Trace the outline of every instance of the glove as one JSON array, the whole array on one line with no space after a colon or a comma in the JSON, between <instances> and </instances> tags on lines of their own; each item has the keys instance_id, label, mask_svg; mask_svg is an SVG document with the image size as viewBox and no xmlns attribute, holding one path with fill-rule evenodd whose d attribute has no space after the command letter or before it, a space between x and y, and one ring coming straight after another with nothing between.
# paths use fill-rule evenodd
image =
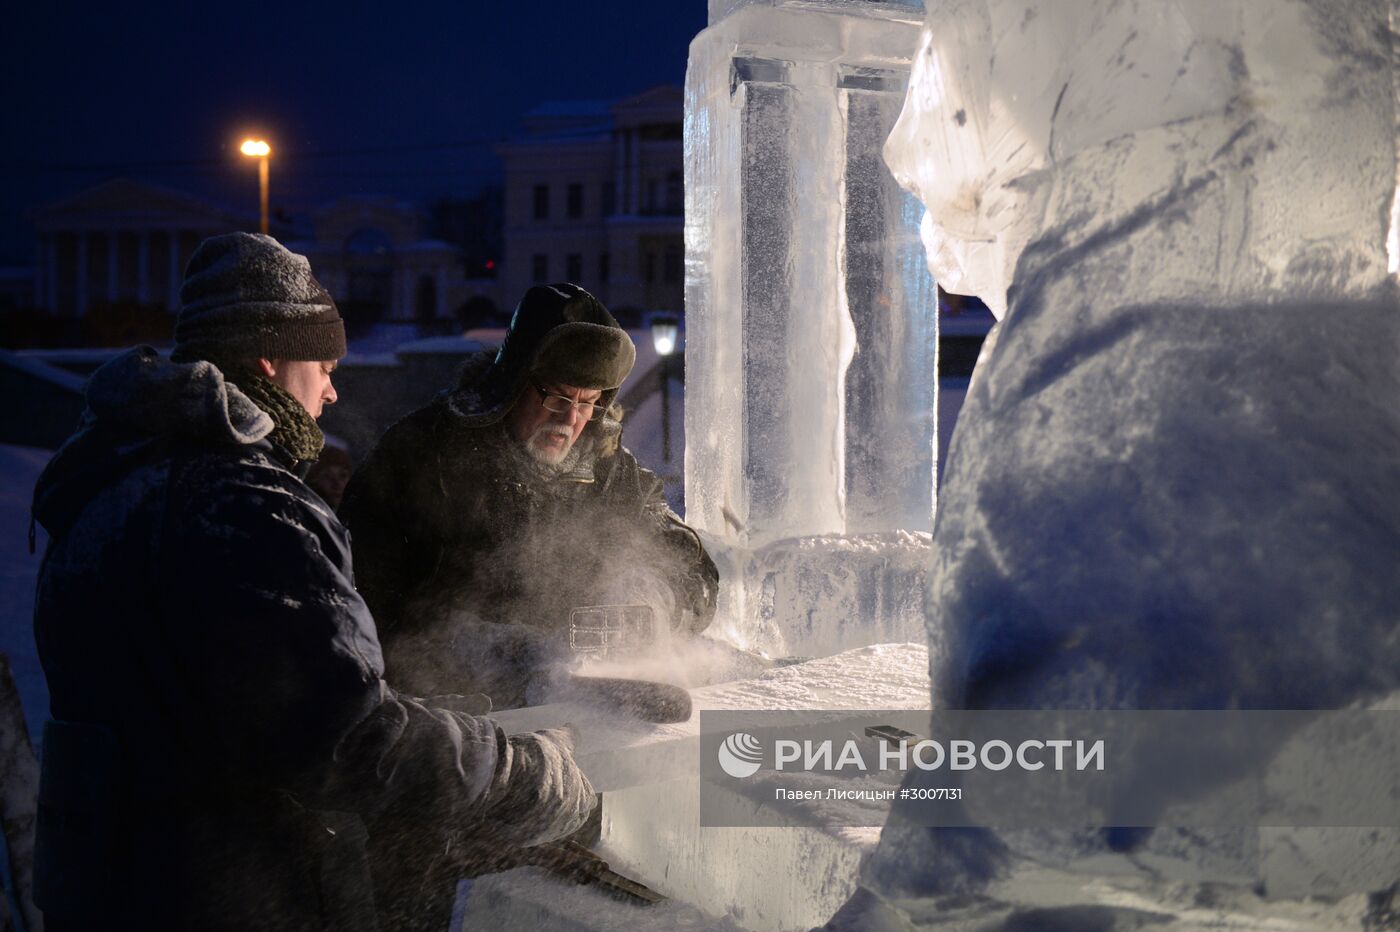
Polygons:
<instances>
[{"instance_id":1,"label":"glove","mask_svg":"<svg viewBox=\"0 0 1400 932\"><path fill-rule=\"evenodd\" d=\"M716 613L717 606L719 574L713 560L702 550L700 560L693 566L678 573L670 581L676 596L677 609L673 623L673 629L685 634L696 635L709 626Z\"/></svg>"},{"instance_id":2,"label":"glove","mask_svg":"<svg viewBox=\"0 0 1400 932\"><path fill-rule=\"evenodd\" d=\"M491 790L488 817L492 833L503 842L520 847L527 847L566 836L579 829L597 804L597 796L588 780L573 759L574 732L570 726L562 728L509 736L504 750L510 759L500 769Z\"/></svg>"}]
</instances>

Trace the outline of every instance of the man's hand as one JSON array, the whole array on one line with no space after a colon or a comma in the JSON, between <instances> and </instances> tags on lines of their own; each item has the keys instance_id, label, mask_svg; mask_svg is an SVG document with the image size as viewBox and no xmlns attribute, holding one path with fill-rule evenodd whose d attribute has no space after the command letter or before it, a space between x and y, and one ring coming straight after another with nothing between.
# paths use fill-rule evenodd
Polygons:
<instances>
[{"instance_id":1,"label":"man's hand","mask_svg":"<svg viewBox=\"0 0 1400 932\"><path fill-rule=\"evenodd\" d=\"M505 842L521 848L569 835L582 826L597 803L597 797L587 778L575 763L572 753L575 737L572 727L566 727L510 736L507 740L509 759L492 790L493 801L489 815L495 835Z\"/></svg>"}]
</instances>

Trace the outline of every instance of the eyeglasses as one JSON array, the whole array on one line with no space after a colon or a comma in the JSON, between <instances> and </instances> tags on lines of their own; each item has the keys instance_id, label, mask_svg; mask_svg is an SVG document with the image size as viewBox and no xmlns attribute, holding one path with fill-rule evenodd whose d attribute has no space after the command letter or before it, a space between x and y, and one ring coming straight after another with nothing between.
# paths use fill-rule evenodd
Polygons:
<instances>
[{"instance_id":1,"label":"eyeglasses","mask_svg":"<svg viewBox=\"0 0 1400 932\"><path fill-rule=\"evenodd\" d=\"M559 414L567 414L572 410L577 409L579 416L588 421L595 420L605 412L602 405L592 402L576 402L569 397L548 392L536 384L531 384L540 397L542 406L549 412Z\"/></svg>"}]
</instances>

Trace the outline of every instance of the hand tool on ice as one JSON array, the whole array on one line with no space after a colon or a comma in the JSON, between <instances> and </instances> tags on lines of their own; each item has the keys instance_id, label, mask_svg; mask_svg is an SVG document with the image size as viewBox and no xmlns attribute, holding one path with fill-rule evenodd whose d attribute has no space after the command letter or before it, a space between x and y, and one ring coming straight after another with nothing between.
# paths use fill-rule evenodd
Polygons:
<instances>
[{"instance_id":1,"label":"hand tool on ice","mask_svg":"<svg viewBox=\"0 0 1400 932\"><path fill-rule=\"evenodd\" d=\"M667 900L665 896L640 883L613 871L605 860L583 846L571 841L564 840L516 850L520 866L536 866L577 884L594 886L613 898L636 905L654 905Z\"/></svg>"},{"instance_id":2,"label":"hand tool on ice","mask_svg":"<svg viewBox=\"0 0 1400 932\"><path fill-rule=\"evenodd\" d=\"M551 874L579 885L593 886L606 895L633 905L648 906L666 901L667 897L638 882L613 871L607 862L584 846L566 838L525 848L513 846L486 836L467 850L457 854L455 860L456 868L470 877L502 872L525 866L542 868Z\"/></svg>"},{"instance_id":3,"label":"hand tool on ice","mask_svg":"<svg viewBox=\"0 0 1400 932\"><path fill-rule=\"evenodd\" d=\"M566 677L554 698L561 700L572 700L600 706L650 723L667 724L687 721L692 715L692 702L688 691L679 686L653 681L571 674Z\"/></svg>"}]
</instances>

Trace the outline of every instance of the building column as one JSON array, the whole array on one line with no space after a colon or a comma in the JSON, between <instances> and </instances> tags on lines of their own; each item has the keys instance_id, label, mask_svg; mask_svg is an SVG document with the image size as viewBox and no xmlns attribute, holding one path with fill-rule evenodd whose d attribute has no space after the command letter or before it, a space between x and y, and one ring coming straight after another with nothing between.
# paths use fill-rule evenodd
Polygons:
<instances>
[{"instance_id":1,"label":"building column","mask_svg":"<svg viewBox=\"0 0 1400 932\"><path fill-rule=\"evenodd\" d=\"M416 272L411 268L400 266L396 271L399 286L398 291L400 295L398 313L391 316L395 319L404 320L416 320L415 292Z\"/></svg>"},{"instance_id":2,"label":"building column","mask_svg":"<svg viewBox=\"0 0 1400 932\"><path fill-rule=\"evenodd\" d=\"M138 234L138 256L137 260L138 282L138 301L143 305L150 302L150 231L143 231Z\"/></svg>"},{"instance_id":3,"label":"building column","mask_svg":"<svg viewBox=\"0 0 1400 932\"><path fill-rule=\"evenodd\" d=\"M629 163L630 179L629 177L631 213L639 216L642 212L640 197L641 186L640 155L640 135L636 130L629 134L631 154Z\"/></svg>"},{"instance_id":4,"label":"building column","mask_svg":"<svg viewBox=\"0 0 1400 932\"><path fill-rule=\"evenodd\" d=\"M32 301L35 307L42 308L43 304L43 287L46 277L44 237L42 234L36 234L36 263L32 294Z\"/></svg>"},{"instance_id":5,"label":"building column","mask_svg":"<svg viewBox=\"0 0 1400 932\"><path fill-rule=\"evenodd\" d=\"M38 259L34 285L34 304L37 309L53 311L56 303L56 294L54 285L56 278L56 251L54 247L54 235L41 233L38 237Z\"/></svg>"},{"instance_id":6,"label":"building column","mask_svg":"<svg viewBox=\"0 0 1400 932\"><path fill-rule=\"evenodd\" d=\"M81 317L87 314L89 299L88 238L89 234L85 231L81 231L76 234L77 254L77 277L75 295L75 315Z\"/></svg>"},{"instance_id":7,"label":"building column","mask_svg":"<svg viewBox=\"0 0 1400 932\"><path fill-rule=\"evenodd\" d=\"M317 276L335 301L343 303L346 299L346 279L344 271L338 267L326 270L324 278Z\"/></svg>"},{"instance_id":8,"label":"building column","mask_svg":"<svg viewBox=\"0 0 1400 932\"><path fill-rule=\"evenodd\" d=\"M619 132L616 138L615 153L615 182L613 211L617 214L626 214L627 187L626 182L627 146L627 135L623 132Z\"/></svg>"},{"instance_id":9,"label":"building column","mask_svg":"<svg viewBox=\"0 0 1400 932\"><path fill-rule=\"evenodd\" d=\"M48 238L48 259L47 268L48 280L46 290L48 305L49 309L55 313L59 312L60 296L59 284L60 278L60 261L59 238L56 233L49 233Z\"/></svg>"},{"instance_id":10,"label":"building column","mask_svg":"<svg viewBox=\"0 0 1400 932\"><path fill-rule=\"evenodd\" d=\"M179 295L182 278L182 270L180 266L180 231L171 229L168 233L169 240L168 245L169 255L168 271L167 311L177 312L179 308Z\"/></svg>"},{"instance_id":11,"label":"building column","mask_svg":"<svg viewBox=\"0 0 1400 932\"><path fill-rule=\"evenodd\" d=\"M105 233L107 240L107 280L106 297L109 304L117 302L119 291L119 279L118 256L119 234L114 232Z\"/></svg>"}]
</instances>

